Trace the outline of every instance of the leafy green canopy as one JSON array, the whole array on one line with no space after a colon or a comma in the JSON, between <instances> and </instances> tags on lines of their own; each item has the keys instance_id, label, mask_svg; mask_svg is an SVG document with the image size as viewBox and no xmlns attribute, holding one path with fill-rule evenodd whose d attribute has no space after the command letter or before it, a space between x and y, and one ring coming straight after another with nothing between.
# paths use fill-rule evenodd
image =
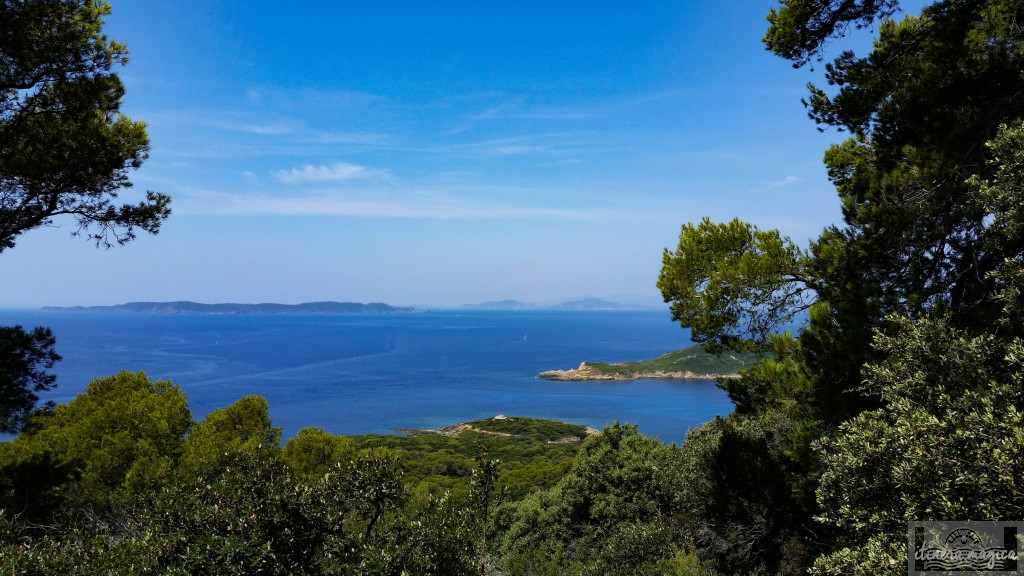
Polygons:
<instances>
[{"instance_id":1,"label":"leafy green canopy","mask_svg":"<svg viewBox=\"0 0 1024 576\"><path fill-rule=\"evenodd\" d=\"M1017 335L1024 333L1024 121L1011 126L1002 125L995 139L985 145L989 154L988 164L990 169L987 179L976 175L968 181L972 193L979 203L985 215L982 241L987 251L1004 255L1002 262L995 262L989 278L993 285L996 302L1002 303L1004 310L997 323L1002 332Z\"/></svg>"},{"instance_id":2,"label":"leafy green canopy","mask_svg":"<svg viewBox=\"0 0 1024 576\"><path fill-rule=\"evenodd\" d=\"M959 477L987 490L1019 471L1017 381L1016 339L1023 336L1024 238L1021 230L1024 181L1024 3L1019 0L943 0L926 5L919 14L893 19L902 6L897 0L784 0L769 16L766 47L798 66L823 57L830 43L854 28L877 27L877 37L866 55L843 51L825 66L826 87L810 86L805 105L819 127L849 133L849 138L826 151L824 161L842 206L843 224L827 227L806 251L773 249L779 238L740 222L684 226L676 253L667 252L659 284L677 319L704 341L736 347L762 345L776 355L745 372L742 379L725 384L738 409L728 420L736 429L759 429L780 458L763 462L765 489L760 495L728 476L711 480L709 491L728 501L756 497L752 505L785 503L791 540L752 543L769 572L800 573L816 555L820 573L872 573L873 559L894 560L893 547L870 535L874 529L892 536L904 520L974 515L1005 517L1021 507L1018 488L1001 504L972 488L958 501L953 483ZM756 330L805 307L810 320L796 341ZM759 534L764 522L726 509L724 529L742 536ZM713 539L698 543L697 554L726 567L730 558ZM958 448L979 457L965 462L953 458ZM941 440L922 437L928 427L940 430ZM789 491L792 503L767 496ZM815 302L788 300L792 293L811 297ZM979 342L1003 354L979 353ZM931 406L929 389L943 399ZM960 380L962 398L956 396L954 380Z\"/></svg>"},{"instance_id":3,"label":"leafy green canopy","mask_svg":"<svg viewBox=\"0 0 1024 576\"><path fill-rule=\"evenodd\" d=\"M280 446L280 429L273 426L265 399L249 395L193 424L182 392L170 382L153 382L142 373L123 373L93 381L85 392L70 403L32 416L25 430L14 441L0 444L0 554L6 571L19 574L264 574L273 575L400 574L477 575L489 510L496 499L497 462L481 459L471 481L470 497L461 502L446 495L410 502L399 452L383 448L354 452L353 441L311 429L300 433L284 450Z\"/></svg>"},{"instance_id":4,"label":"leafy green canopy","mask_svg":"<svg viewBox=\"0 0 1024 576\"><path fill-rule=\"evenodd\" d=\"M300 433L285 445L285 453L295 456L289 460L297 469L322 473L327 471L323 460L309 461L306 456L312 453L324 453L335 448L361 450L385 447L397 453L401 459L406 483L412 493L412 504L416 504L449 493L454 500L470 496L473 472L485 458L502 461L497 476L498 491L505 497L517 499L535 490L553 486L569 469L579 448L578 441L588 436L583 426L519 416L511 416L505 420L484 419L465 423L472 428L451 436L436 434L393 435L323 436L315 432ZM320 447L313 450L314 443Z\"/></svg>"},{"instance_id":5,"label":"leafy green canopy","mask_svg":"<svg viewBox=\"0 0 1024 576\"><path fill-rule=\"evenodd\" d=\"M113 67L128 62L125 45L109 40L100 30L110 5L94 0L1 0L0 5L0 252L13 247L21 233L54 223L54 217L72 217L77 225L74 235L84 235L101 247L130 242L139 229L155 234L170 213L169 196L147 191L146 199L135 204L115 204L120 192L133 186L127 175L147 158L149 144L144 123L133 121L119 112L124 88ZM59 357L53 350L53 335L43 327L29 333L18 327L0 329L0 431L16 431L38 399L35 393L53 386L56 378L46 372Z\"/></svg>"},{"instance_id":6,"label":"leafy green canopy","mask_svg":"<svg viewBox=\"0 0 1024 576\"><path fill-rule=\"evenodd\" d=\"M12 433L20 430L25 419L35 407L38 400L37 392L48 390L55 385L56 376L47 372L60 357L53 349L55 342L52 331L47 328L38 327L31 331L26 331L20 325L11 327L0 327L0 420L0 432Z\"/></svg>"},{"instance_id":7,"label":"leafy green canopy","mask_svg":"<svg viewBox=\"0 0 1024 576\"><path fill-rule=\"evenodd\" d=\"M147 156L149 145L144 123L131 120L119 112L124 87L112 68L127 62L126 46L109 40L101 31L103 19L110 11L108 3L91 0L5 0L0 3L0 251L13 247L19 234L51 223L54 216L71 215L77 223L77 230L104 247L133 240L137 228L154 234L170 213L169 196L148 191L145 201L117 206L114 202L120 190L131 187L127 172L140 166Z\"/></svg>"},{"instance_id":8,"label":"leafy green canopy","mask_svg":"<svg viewBox=\"0 0 1024 576\"><path fill-rule=\"evenodd\" d=\"M815 574L852 574L899 573L906 550L900 544L908 521L926 519L962 520L1019 518L1024 512L1024 486L1020 470L1024 469L1024 370L1024 345L1019 335L1022 273L1024 262L1020 249L1024 184L1024 125L1002 126L996 138L987 145L991 178L973 177L968 183L987 216L980 240L988 247L1009 256L990 275L996 286L995 300L1004 306L1002 316L985 332L953 328L945 317L926 318L916 322L893 316L891 334L876 334L873 345L882 359L865 367L865 388L881 398L881 406L843 423L835 433L815 443L824 467L817 493L822 520L838 528L837 547L814 562Z\"/></svg>"},{"instance_id":9,"label":"leafy green canopy","mask_svg":"<svg viewBox=\"0 0 1024 576\"><path fill-rule=\"evenodd\" d=\"M877 20L893 15L898 8L898 0L782 0L780 10L770 9L768 17L771 26L764 39L766 46L781 57L794 61L794 68L804 65L815 55L820 56L825 45L830 41L845 34L851 25L858 29L870 26Z\"/></svg>"},{"instance_id":10,"label":"leafy green canopy","mask_svg":"<svg viewBox=\"0 0 1024 576\"><path fill-rule=\"evenodd\" d=\"M1019 97L1024 89L1024 36L1019 22L1024 10L1018 1L936 3L917 16L883 23L874 51L863 59L846 52L828 66L827 81L839 89L831 96L812 85L809 103L810 115L820 124L849 130L854 136L826 152L825 163L839 195L848 227L845 237L822 237L823 245L839 240L863 267L865 284L875 292L883 315L892 312L911 316L937 309L950 310L954 324L986 326L998 309L992 303L993 285L988 273L1013 253L1001 253L979 241L985 229L985 210L969 192L968 179L986 173L986 142L994 138L1000 123L1012 122L1024 115L1024 101Z\"/></svg>"},{"instance_id":11,"label":"leafy green canopy","mask_svg":"<svg viewBox=\"0 0 1024 576\"><path fill-rule=\"evenodd\" d=\"M564 476L578 447L562 441L587 435L583 426L522 417L474 421L459 435L372 436L340 437L312 427L301 431L282 448L280 428L274 426L265 399L249 395L193 423L182 391L169 382L152 381L143 373L122 372L112 377L96 379L72 402L32 414L20 436L0 445L0 555L8 572L31 574L274 574L287 575L386 574L465 575L491 573L488 549L495 534L490 524L497 502L550 486ZM629 443L652 450L668 449L655 440L638 437ZM455 490L433 489L441 477L450 481ZM636 498L635 507L644 509L648 491ZM491 453L510 458L508 465L490 457ZM595 468L589 476L601 479L603 472ZM642 477L629 486L645 486Z\"/></svg>"},{"instance_id":12,"label":"leafy green canopy","mask_svg":"<svg viewBox=\"0 0 1024 576\"><path fill-rule=\"evenodd\" d=\"M915 318L945 310L954 326L987 328L1002 314L997 273L1007 260L1021 255L1020 241L993 241L989 224L995 208L972 190L972 179L989 175L987 142L994 138L1001 123L1013 123L1024 116L1024 7L1019 0L940 1L898 22L886 19L899 5L895 2L806 2L793 0L768 17L772 23L765 40L771 50L799 61L850 25L882 19L873 49L863 58L845 51L825 67L830 92L810 85L809 114L819 125L850 132L853 136L826 151L825 164L841 201L845 225L829 227L804 253L773 231L763 232L745 223L685 225L677 251L666 254L659 285L676 318L701 340L737 346L737 339L764 343L767 330L807 306L812 295L820 304L801 347L813 375L840 394L859 386L861 365L870 358L871 331L885 326L889 313Z\"/></svg>"},{"instance_id":13,"label":"leafy green canopy","mask_svg":"<svg viewBox=\"0 0 1024 576\"><path fill-rule=\"evenodd\" d=\"M639 434L635 426L615 423L584 442L569 472L554 487L502 505L495 511L496 561L503 573L557 575L712 574L686 550L689 534L682 520L687 499L695 495L692 489L693 475L689 475L680 449Z\"/></svg>"},{"instance_id":14,"label":"leafy green canopy","mask_svg":"<svg viewBox=\"0 0 1024 576\"><path fill-rule=\"evenodd\" d=\"M678 247L674 252L665 250L661 275L657 284L667 302L671 302L672 318L691 328L694 341L741 348L745 342L765 343L772 332L810 305L810 291L814 281L803 274L803 264L807 256L787 238L781 237L777 231L762 231L737 219L725 224L715 224L706 218L697 226L683 225Z\"/></svg>"},{"instance_id":15,"label":"leafy green canopy","mask_svg":"<svg viewBox=\"0 0 1024 576\"><path fill-rule=\"evenodd\" d=\"M184 394L168 381L153 382L142 373L121 372L117 375L92 381L85 392L69 403L35 413L29 418L24 432L11 441L0 445L0 508L46 527L75 510L87 509L99 514L105 514L166 481L182 449L184 436L192 423Z\"/></svg>"},{"instance_id":16,"label":"leafy green canopy","mask_svg":"<svg viewBox=\"0 0 1024 576\"><path fill-rule=\"evenodd\" d=\"M990 335L970 337L940 321L926 320L915 325L904 319L894 321L899 328L893 336L877 336L875 345L887 354L885 362L867 367L867 385L882 395L883 407L863 413L842 425L838 433L817 443L825 468L817 494L824 520L839 527L839 547L815 563L816 574L905 574L906 560L905 538L907 522L922 519L948 520L1017 519L1024 515L1024 370L1024 343L1016 338L1007 345Z\"/></svg>"}]
</instances>

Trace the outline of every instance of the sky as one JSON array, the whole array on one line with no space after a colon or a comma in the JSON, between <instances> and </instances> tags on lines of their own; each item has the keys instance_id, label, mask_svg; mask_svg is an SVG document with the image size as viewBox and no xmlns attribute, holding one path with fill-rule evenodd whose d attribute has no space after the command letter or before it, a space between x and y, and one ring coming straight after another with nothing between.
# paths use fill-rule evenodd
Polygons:
<instances>
[{"instance_id":1,"label":"sky","mask_svg":"<svg viewBox=\"0 0 1024 576\"><path fill-rule=\"evenodd\" d=\"M664 248L675 248L682 223L738 217L762 228L776 228L803 245L840 218L838 200L825 175L821 154L843 135L818 131L800 102L809 81L821 81L821 70L797 69L763 49L769 1L727 0L659 2L312 2L115 0L104 31L130 49L130 62L119 71L127 90L121 111L148 124L151 154L120 198L131 203L149 189L171 195L173 214L156 237L144 233L127 246L104 250L70 234L75 228L69 220L23 234L0 258L4 287L0 307L107 305L132 301L267 302L293 303L326 300L445 306L505 299L547 304L585 296L656 305L662 300L655 286Z\"/></svg>"}]
</instances>

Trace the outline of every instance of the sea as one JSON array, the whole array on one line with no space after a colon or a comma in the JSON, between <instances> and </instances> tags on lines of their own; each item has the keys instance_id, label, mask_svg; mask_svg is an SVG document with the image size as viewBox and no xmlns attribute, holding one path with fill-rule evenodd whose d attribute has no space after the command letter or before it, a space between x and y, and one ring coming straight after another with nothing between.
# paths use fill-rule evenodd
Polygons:
<instances>
[{"instance_id":1,"label":"sea","mask_svg":"<svg viewBox=\"0 0 1024 576\"><path fill-rule=\"evenodd\" d=\"M315 426L336 434L396 433L400 429L427 429L503 414L555 419L600 428L615 421L636 424L641 432L668 442L682 442L688 430L733 409L730 400L711 380L664 380L557 382L536 378L544 370L576 368L581 361L638 361L691 345L689 333L671 321L668 311L430 311L390 314L312 315L268 314L230 315L0 310L0 325L47 326L53 330L62 360L55 367L59 385L41 398L63 404L84 391L90 380L123 370L144 371L150 378L171 381L185 391L195 419L253 393L267 398L273 420L287 439L305 427Z\"/></svg>"}]
</instances>

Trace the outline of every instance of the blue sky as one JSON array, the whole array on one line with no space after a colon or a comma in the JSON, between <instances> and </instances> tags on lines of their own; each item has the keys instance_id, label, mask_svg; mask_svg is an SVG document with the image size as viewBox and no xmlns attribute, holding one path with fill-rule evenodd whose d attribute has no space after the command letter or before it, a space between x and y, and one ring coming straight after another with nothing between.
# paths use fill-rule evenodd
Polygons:
<instances>
[{"instance_id":1,"label":"blue sky","mask_svg":"<svg viewBox=\"0 0 1024 576\"><path fill-rule=\"evenodd\" d=\"M824 149L842 135L818 132L800 104L807 82L821 77L768 54L760 43L770 2L739 0L629 3L535 2L395 3L115 0L106 33L129 46L131 61L120 72L127 88L123 111L148 123L153 150L125 200L151 189L171 194L174 213L158 236L145 235L127 246L104 251L70 235L71 223L27 233L0 258L0 271L19 282L6 284L3 306L92 305L141 300L193 300L205 302L383 301L394 304L454 305L509 298L542 303L589 295L657 304L656 282L663 248L675 246L680 225L706 216L723 221L735 216L805 242L839 219L838 203L820 162Z\"/></svg>"}]
</instances>

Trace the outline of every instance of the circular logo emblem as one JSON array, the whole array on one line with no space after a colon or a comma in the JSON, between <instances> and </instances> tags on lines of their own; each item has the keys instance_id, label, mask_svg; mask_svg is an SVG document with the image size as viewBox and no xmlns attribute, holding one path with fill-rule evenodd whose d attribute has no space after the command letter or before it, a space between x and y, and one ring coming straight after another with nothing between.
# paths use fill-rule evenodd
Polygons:
<instances>
[{"instance_id":1,"label":"circular logo emblem","mask_svg":"<svg viewBox=\"0 0 1024 576\"><path fill-rule=\"evenodd\" d=\"M975 531L967 528L961 528L951 532L947 537L945 541L945 546L950 549L957 550L978 550L983 549L982 539Z\"/></svg>"}]
</instances>

